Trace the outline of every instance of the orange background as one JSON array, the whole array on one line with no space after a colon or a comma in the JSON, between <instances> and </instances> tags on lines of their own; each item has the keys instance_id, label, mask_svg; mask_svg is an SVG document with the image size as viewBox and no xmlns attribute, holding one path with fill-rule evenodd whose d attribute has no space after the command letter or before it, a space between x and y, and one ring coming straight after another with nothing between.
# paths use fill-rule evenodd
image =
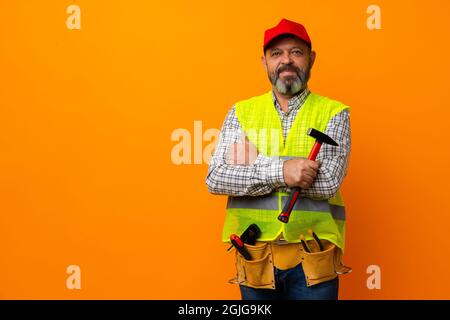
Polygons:
<instances>
[{"instance_id":1,"label":"orange background","mask_svg":"<svg viewBox=\"0 0 450 320\"><path fill-rule=\"evenodd\" d=\"M318 55L310 83L311 90L352 106L352 151L349 173L342 187L347 205L347 242L346 263L354 268L353 274L341 278L340 299L387 299L450 298L449 249L450 204L447 200L447 186L450 176L448 143L449 91L448 1L277 1L24 1L0 1L0 299L239 299L238 287L226 283L234 274L234 261L220 241L226 197L208 195L205 183L207 164L173 165L170 152L176 143L169 138L176 128L186 128L193 134L194 121L203 120L203 129L219 128L233 102L270 90L268 79L260 63L263 32L284 17L305 23ZM373 3L381 7L382 30L366 29L367 7ZM66 289L66 267L72 264L81 266L81 290ZM81 7L81 30L66 29L67 7L73 3ZM368 290L366 268L373 264L381 267L381 290Z\"/></svg>"}]
</instances>

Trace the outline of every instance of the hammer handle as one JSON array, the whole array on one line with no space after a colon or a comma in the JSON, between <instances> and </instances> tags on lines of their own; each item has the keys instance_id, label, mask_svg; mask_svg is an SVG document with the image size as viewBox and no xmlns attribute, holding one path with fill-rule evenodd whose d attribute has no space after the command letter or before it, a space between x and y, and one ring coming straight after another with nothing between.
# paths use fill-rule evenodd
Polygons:
<instances>
[{"instance_id":1,"label":"hammer handle","mask_svg":"<svg viewBox=\"0 0 450 320\"><path fill-rule=\"evenodd\" d=\"M285 204L282 211L279 215L278 218L281 222L288 223L290 216L291 213L294 205L297 200L300 193L300 188L298 187L293 187L292 189L291 187L291 192L289 195L288 200Z\"/></svg>"},{"instance_id":2,"label":"hammer handle","mask_svg":"<svg viewBox=\"0 0 450 320\"><path fill-rule=\"evenodd\" d=\"M316 158L318 153L319 153L322 143L318 141L316 141L308 157L308 159L314 161Z\"/></svg>"},{"instance_id":3,"label":"hammer handle","mask_svg":"<svg viewBox=\"0 0 450 320\"><path fill-rule=\"evenodd\" d=\"M300 188L298 187L293 187L286 203L282 211L279 215L278 218L281 222L288 223L292 210L299 196L300 192ZM322 143L318 141L316 141L309 155L308 159L311 160L315 160L317 155L320 150Z\"/></svg>"}]
</instances>

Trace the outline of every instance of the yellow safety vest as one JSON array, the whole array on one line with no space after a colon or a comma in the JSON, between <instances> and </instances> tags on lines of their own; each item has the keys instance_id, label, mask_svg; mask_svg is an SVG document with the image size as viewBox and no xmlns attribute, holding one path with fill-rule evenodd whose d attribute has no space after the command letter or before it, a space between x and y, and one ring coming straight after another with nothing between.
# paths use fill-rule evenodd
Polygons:
<instances>
[{"instance_id":1,"label":"yellow safety vest","mask_svg":"<svg viewBox=\"0 0 450 320\"><path fill-rule=\"evenodd\" d=\"M303 233L308 240L309 238L307 230L311 229L322 239L328 240L343 250L345 242L345 209L343 200L340 190L335 196L328 200L316 200L303 197L299 197L293 209L288 223L282 223L277 218L287 200L288 193L275 191L265 196L229 196L227 202L226 217L222 235L222 241L229 242L231 233L239 235L251 224L256 223L262 232L259 241L273 241L282 233L284 238L288 241L294 243L300 242L299 236ZM325 132L328 123L332 117L349 107L339 102L311 92L300 109L284 143L280 119L274 105L271 90L267 93L239 102L235 104L236 115L243 130L251 142L256 145L258 151L266 156L287 158L298 157L307 158L314 143L315 139L307 135L307 129L312 128Z\"/></svg>"}]
</instances>

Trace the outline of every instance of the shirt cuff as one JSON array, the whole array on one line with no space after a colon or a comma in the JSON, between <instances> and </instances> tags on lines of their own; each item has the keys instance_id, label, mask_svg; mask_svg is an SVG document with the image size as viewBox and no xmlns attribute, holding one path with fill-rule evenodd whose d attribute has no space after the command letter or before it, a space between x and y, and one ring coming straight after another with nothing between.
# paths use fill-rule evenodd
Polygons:
<instances>
[{"instance_id":1,"label":"shirt cuff","mask_svg":"<svg viewBox=\"0 0 450 320\"><path fill-rule=\"evenodd\" d=\"M281 159L278 157L272 157L274 158L270 158L270 163L268 169L267 179L267 183L274 188L286 187L283 170L284 162L285 160Z\"/></svg>"}]
</instances>

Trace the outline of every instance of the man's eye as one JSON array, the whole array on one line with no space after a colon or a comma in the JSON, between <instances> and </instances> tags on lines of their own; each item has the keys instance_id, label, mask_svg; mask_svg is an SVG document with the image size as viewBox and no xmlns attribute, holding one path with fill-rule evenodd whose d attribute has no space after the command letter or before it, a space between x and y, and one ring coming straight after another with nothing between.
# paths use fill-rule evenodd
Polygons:
<instances>
[{"instance_id":1,"label":"man's eye","mask_svg":"<svg viewBox=\"0 0 450 320\"><path fill-rule=\"evenodd\" d=\"M299 50L295 50L291 52L296 55L300 55L303 53Z\"/></svg>"},{"instance_id":2,"label":"man's eye","mask_svg":"<svg viewBox=\"0 0 450 320\"><path fill-rule=\"evenodd\" d=\"M278 55L281 53L277 51L278 52L274 52L273 51L272 56Z\"/></svg>"}]
</instances>

